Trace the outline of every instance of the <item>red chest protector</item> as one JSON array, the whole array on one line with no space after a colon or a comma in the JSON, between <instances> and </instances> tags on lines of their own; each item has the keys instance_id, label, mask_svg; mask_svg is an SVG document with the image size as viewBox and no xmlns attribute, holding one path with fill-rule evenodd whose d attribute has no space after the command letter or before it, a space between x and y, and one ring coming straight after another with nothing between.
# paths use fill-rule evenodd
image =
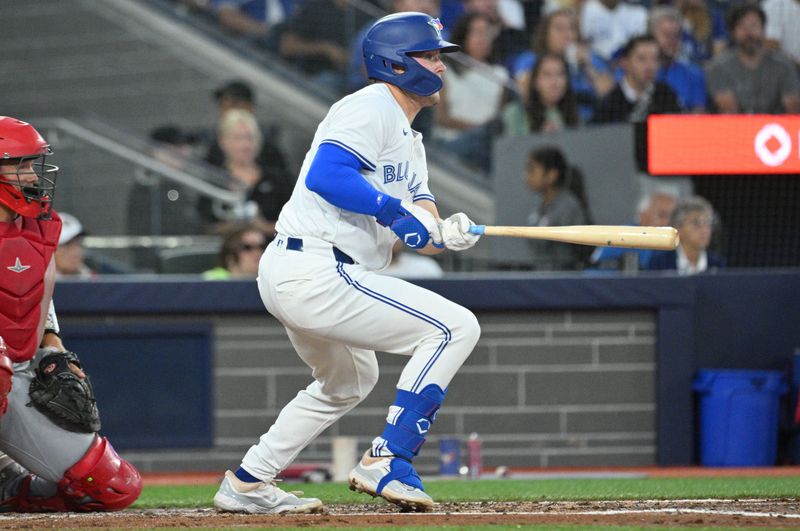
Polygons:
<instances>
[{"instance_id":1,"label":"red chest protector","mask_svg":"<svg viewBox=\"0 0 800 531\"><path fill-rule=\"evenodd\" d=\"M7 355L15 362L26 361L33 357L41 340L40 335L47 309L43 304L49 304L49 300L43 301L47 285L45 275L58 242L62 224L60 218L52 211L52 219L46 221L23 217L11 222L0 223L0 335L5 340L8 350Z\"/></svg>"}]
</instances>

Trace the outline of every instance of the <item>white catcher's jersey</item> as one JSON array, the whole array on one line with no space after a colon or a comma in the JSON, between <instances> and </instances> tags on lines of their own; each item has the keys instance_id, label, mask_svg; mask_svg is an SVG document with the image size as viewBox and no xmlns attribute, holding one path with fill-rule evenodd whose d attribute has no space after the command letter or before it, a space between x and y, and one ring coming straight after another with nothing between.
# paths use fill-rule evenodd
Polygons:
<instances>
[{"instance_id":1,"label":"white catcher's jersey","mask_svg":"<svg viewBox=\"0 0 800 531\"><path fill-rule=\"evenodd\" d=\"M369 270L379 270L387 266L391 259L391 248L397 236L387 227L381 227L373 217L337 208L305 186L306 175L320 145L326 142L341 147L356 156L362 163L361 175L373 186L382 192L403 200L414 201L425 199L435 201L429 189L426 157L421 134L412 130L406 116L386 85L377 82L347 96L333 105L317 130L311 146L305 157L299 176L291 197L281 211L276 227L278 234L297 238L310 237L330 242Z\"/></svg>"}]
</instances>

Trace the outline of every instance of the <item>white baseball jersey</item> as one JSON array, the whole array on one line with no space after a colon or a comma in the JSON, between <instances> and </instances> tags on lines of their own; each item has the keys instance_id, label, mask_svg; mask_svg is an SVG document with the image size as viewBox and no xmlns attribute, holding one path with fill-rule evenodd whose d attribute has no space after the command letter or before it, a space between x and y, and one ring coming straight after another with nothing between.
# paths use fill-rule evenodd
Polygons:
<instances>
[{"instance_id":1,"label":"white baseball jersey","mask_svg":"<svg viewBox=\"0 0 800 531\"><path fill-rule=\"evenodd\" d=\"M360 172L369 183L380 191L402 200L414 201L424 199L435 201L429 189L426 157L421 134L413 131L406 116L386 85L381 83L376 83L347 96L335 104L318 127L310 149L307 153L291 198L281 211L276 227L279 234L297 238L310 237L330 242L369 270L381 270L391 261L391 248L397 237L388 227L380 226L373 217L338 208L307 188L305 182L307 173L321 144L330 143L346 150L356 156L363 166Z\"/></svg>"}]
</instances>

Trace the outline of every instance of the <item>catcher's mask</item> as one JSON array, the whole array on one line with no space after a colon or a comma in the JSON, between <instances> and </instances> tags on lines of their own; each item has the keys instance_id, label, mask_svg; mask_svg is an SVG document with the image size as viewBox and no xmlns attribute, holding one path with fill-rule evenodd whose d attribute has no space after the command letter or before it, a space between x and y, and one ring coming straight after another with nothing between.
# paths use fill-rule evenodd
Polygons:
<instances>
[{"instance_id":1,"label":"catcher's mask","mask_svg":"<svg viewBox=\"0 0 800 531\"><path fill-rule=\"evenodd\" d=\"M442 25L438 19L422 13L412 12L403 12L386 16L378 20L367 33L362 43L364 61L368 77L388 82L412 93L424 96L432 95L442 89L442 80L411 57L410 53L438 50L442 53L450 53L460 50L459 46L443 40L441 35ZM396 73L394 67L400 67L401 73Z\"/></svg>"},{"instance_id":2,"label":"catcher's mask","mask_svg":"<svg viewBox=\"0 0 800 531\"><path fill-rule=\"evenodd\" d=\"M21 216L44 219L49 218L55 191L58 166L44 162L52 152L49 145L31 125L23 121L9 117L0 117L0 202Z\"/></svg>"}]
</instances>

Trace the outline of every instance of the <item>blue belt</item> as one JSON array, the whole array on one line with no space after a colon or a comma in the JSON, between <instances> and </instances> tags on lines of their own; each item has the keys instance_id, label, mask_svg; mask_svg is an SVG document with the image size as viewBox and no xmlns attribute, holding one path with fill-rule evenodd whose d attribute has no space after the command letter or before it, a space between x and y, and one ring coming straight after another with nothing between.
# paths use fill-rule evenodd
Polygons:
<instances>
[{"instance_id":1,"label":"blue belt","mask_svg":"<svg viewBox=\"0 0 800 531\"><path fill-rule=\"evenodd\" d=\"M350 264L354 264L355 262L351 257L336 247L332 246L333 257L339 262ZM303 240L299 238L287 237L286 249L301 252L303 251Z\"/></svg>"}]
</instances>

